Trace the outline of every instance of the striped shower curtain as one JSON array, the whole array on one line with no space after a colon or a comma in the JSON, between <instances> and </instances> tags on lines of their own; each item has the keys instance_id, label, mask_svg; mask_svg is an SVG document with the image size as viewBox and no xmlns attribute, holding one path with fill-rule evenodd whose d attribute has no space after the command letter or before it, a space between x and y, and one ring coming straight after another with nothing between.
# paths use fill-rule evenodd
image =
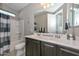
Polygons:
<instances>
[{"instance_id":1,"label":"striped shower curtain","mask_svg":"<svg viewBox=\"0 0 79 59\"><path fill-rule=\"evenodd\" d=\"M6 15L2 13L0 13L0 55L4 55L4 54L9 52L10 50L10 16L8 15Z\"/></svg>"}]
</instances>

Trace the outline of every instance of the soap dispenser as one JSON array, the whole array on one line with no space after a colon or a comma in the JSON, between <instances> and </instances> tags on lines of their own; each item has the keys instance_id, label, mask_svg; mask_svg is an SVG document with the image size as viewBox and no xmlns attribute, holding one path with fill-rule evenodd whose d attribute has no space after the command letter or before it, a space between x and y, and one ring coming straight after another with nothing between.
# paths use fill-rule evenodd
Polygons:
<instances>
[{"instance_id":1,"label":"soap dispenser","mask_svg":"<svg viewBox=\"0 0 79 59\"><path fill-rule=\"evenodd\" d=\"M42 32L45 33L45 29L44 27Z\"/></svg>"},{"instance_id":2,"label":"soap dispenser","mask_svg":"<svg viewBox=\"0 0 79 59\"><path fill-rule=\"evenodd\" d=\"M70 38L68 31L68 27L69 29L68 24L66 21L65 25L65 29L67 33L67 39L71 39Z\"/></svg>"},{"instance_id":3,"label":"soap dispenser","mask_svg":"<svg viewBox=\"0 0 79 59\"><path fill-rule=\"evenodd\" d=\"M41 34L42 32L42 26L41 28Z\"/></svg>"}]
</instances>

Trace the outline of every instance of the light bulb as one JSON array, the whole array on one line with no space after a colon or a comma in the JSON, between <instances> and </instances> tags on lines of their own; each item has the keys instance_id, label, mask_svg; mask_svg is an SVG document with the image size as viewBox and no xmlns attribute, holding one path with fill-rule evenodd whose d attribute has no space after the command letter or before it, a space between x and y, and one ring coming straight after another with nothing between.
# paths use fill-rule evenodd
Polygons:
<instances>
[{"instance_id":1,"label":"light bulb","mask_svg":"<svg viewBox=\"0 0 79 59\"><path fill-rule=\"evenodd\" d=\"M45 9L53 5L54 4L48 3L41 3L41 6Z\"/></svg>"}]
</instances>

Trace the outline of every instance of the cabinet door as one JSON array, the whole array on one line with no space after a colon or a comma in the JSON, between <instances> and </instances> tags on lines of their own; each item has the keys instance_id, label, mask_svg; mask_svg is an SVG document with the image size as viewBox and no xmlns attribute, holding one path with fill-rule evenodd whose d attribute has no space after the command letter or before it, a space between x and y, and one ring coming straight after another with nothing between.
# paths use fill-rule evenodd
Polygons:
<instances>
[{"instance_id":1,"label":"cabinet door","mask_svg":"<svg viewBox=\"0 0 79 59\"><path fill-rule=\"evenodd\" d=\"M25 51L26 56L32 56L32 43L30 39L26 39L26 47L25 45L26 49L25 47L26 53Z\"/></svg>"},{"instance_id":2,"label":"cabinet door","mask_svg":"<svg viewBox=\"0 0 79 59\"><path fill-rule=\"evenodd\" d=\"M33 43L32 46L32 55L35 56L40 56L40 41L33 40L32 43Z\"/></svg>"},{"instance_id":3,"label":"cabinet door","mask_svg":"<svg viewBox=\"0 0 79 59\"><path fill-rule=\"evenodd\" d=\"M66 49L60 48L61 54L61 56L78 56L79 54L79 53Z\"/></svg>"},{"instance_id":4,"label":"cabinet door","mask_svg":"<svg viewBox=\"0 0 79 59\"><path fill-rule=\"evenodd\" d=\"M55 56L56 54L56 50L55 46L51 45L52 44L42 43L41 46L41 55L44 56Z\"/></svg>"},{"instance_id":5,"label":"cabinet door","mask_svg":"<svg viewBox=\"0 0 79 59\"><path fill-rule=\"evenodd\" d=\"M26 55L29 56L40 56L40 41L38 41L31 39L26 39Z\"/></svg>"}]
</instances>

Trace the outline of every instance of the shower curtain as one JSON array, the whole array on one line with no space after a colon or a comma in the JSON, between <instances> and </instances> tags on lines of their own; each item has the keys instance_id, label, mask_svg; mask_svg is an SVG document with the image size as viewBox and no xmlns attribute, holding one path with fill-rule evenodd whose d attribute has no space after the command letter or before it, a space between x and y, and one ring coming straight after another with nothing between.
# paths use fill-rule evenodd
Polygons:
<instances>
[{"instance_id":1,"label":"shower curtain","mask_svg":"<svg viewBox=\"0 0 79 59\"><path fill-rule=\"evenodd\" d=\"M4 55L4 54L9 52L10 50L10 16L2 13L0 13L0 55Z\"/></svg>"}]
</instances>

